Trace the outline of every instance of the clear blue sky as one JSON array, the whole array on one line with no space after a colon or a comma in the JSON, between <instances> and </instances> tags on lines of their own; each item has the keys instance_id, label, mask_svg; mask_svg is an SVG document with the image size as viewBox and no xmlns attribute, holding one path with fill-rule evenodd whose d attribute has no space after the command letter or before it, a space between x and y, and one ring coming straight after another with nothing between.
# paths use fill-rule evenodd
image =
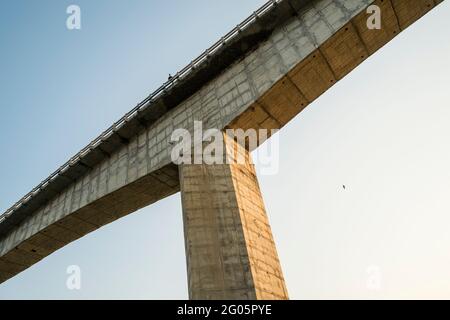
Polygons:
<instances>
[{"instance_id":1,"label":"clear blue sky","mask_svg":"<svg viewBox=\"0 0 450 320\"><path fill-rule=\"evenodd\" d=\"M273 176L261 176L260 181L291 298L450 298L450 214L450 149L447 142L450 135L449 81L450 61L450 5L445 2L372 57L290 123L281 133L280 173ZM152 1L139 0L127 1L31 1L17 0L0 2L0 116L2 123L0 130L0 212L5 210L163 82L262 4L265 0L225 1L188 0ZM187 299L186 275L180 198L175 195L105 227L69 245L6 283L0 285L0 298L56 298L69 299L92 298ZM67 6L73 3L80 5L82 14L82 31L68 31L65 25ZM82 269L82 290L73 292L66 288L66 267L75 264ZM381 276L381 288L375 291L367 287L368 269L375 266Z\"/></svg>"}]
</instances>

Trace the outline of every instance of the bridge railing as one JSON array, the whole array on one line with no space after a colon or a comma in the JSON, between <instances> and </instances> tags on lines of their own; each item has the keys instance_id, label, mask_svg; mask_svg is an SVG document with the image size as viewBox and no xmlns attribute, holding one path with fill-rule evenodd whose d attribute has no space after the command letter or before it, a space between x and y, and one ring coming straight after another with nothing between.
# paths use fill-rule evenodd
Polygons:
<instances>
[{"instance_id":1,"label":"bridge railing","mask_svg":"<svg viewBox=\"0 0 450 320\"><path fill-rule=\"evenodd\" d=\"M71 166L81 160L81 158L90 152L124 125L128 121L134 118L138 113L151 105L153 101L159 97L178 82L183 79L203 63L211 56L215 54L224 44L231 40L237 35L244 30L257 19L279 3L285 0L270 0L254 12L249 17L239 24L189 64L177 73L147 97L139 103L131 110L102 133L68 161L54 172L46 179L28 193L2 214L0 216L0 223L3 221L16 210L28 202L34 196L47 186L54 179L65 172Z\"/></svg>"}]
</instances>

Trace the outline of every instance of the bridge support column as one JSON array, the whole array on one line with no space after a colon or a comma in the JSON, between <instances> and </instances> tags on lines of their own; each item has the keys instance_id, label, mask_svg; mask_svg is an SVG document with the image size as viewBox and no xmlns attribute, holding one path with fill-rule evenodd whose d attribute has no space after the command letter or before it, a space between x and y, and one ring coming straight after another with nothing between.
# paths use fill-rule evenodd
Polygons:
<instances>
[{"instance_id":1,"label":"bridge support column","mask_svg":"<svg viewBox=\"0 0 450 320\"><path fill-rule=\"evenodd\" d=\"M257 179L254 167L250 160L250 154L232 139L226 139L225 147L228 152L238 152L245 157L245 164L198 164L180 165L180 180L183 212L189 295L190 299L288 299L288 295Z\"/></svg>"}]
</instances>

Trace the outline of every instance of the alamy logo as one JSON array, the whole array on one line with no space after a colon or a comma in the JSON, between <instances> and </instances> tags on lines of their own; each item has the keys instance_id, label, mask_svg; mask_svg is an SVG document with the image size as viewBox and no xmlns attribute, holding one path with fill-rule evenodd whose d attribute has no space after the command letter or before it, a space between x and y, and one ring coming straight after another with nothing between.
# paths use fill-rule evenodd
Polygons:
<instances>
[{"instance_id":1,"label":"alamy logo","mask_svg":"<svg viewBox=\"0 0 450 320\"><path fill-rule=\"evenodd\" d=\"M370 15L367 20L367 28L370 30L375 30L373 29L380 30L381 28L381 10L379 6L377 5L372 5L367 8L367 14L371 14Z\"/></svg>"},{"instance_id":2,"label":"alamy logo","mask_svg":"<svg viewBox=\"0 0 450 320\"><path fill-rule=\"evenodd\" d=\"M66 24L67 29L72 30L80 30L81 28L81 10L79 6L77 5L71 5L67 7L66 12L69 16L67 17Z\"/></svg>"},{"instance_id":3,"label":"alamy logo","mask_svg":"<svg viewBox=\"0 0 450 320\"><path fill-rule=\"evenodd\" d=\"M368 275L367 281L366 285L368 290L377 291L381 290L382 284L382 273L380 267L376 266L369 266L366 271Z\"/></svg>"},{"instance_id":4,"label":"alamy logo","mask_svg":"<svg viewBox=\"0 0 450 320\"><path fill-rule=\"evenodd\" d=\"M69 275L66 281L66 285L67 289L72 290L80 290L81 288L81 268L76 265L72 265L67 267L66 273Z\"/></svg>"},{"instance_id":5,"label":"alamy logo","mask_svg":"<svg viewBox=\"0 0 450 320\"><path fill-rule=\"evenodd\" d=\"M224 132L218 129L208 129L204 131L201 121L194 121L194 127L193 134L188 130L182 128L174 130L171 136L171 143L173 147L171 151L171 159L174 164L205 164L209 165L218 164L246 164L247 159L245 150L253 151L253 163L258 164L258 171L264 175L272 175L278 173L279 165L279 138L276 129L269 130L265 129L256 130L252 129L245 130L241 129L226 129ZM266 142L263 148L256 148L264 142ZM238 146L237 150L234 146Z\"/></svg>"}]
</instances>

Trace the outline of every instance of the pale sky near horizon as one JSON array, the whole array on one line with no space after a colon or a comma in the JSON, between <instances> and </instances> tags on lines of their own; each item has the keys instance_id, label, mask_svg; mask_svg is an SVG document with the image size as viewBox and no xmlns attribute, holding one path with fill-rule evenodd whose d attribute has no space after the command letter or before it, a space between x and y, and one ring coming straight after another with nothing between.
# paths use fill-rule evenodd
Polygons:
<instances>
[{"instance_id":1,"label":"pale sky near horizon","mask_svg":"<svg viewBox=\"0 0 450 320\"><path fill-rule=\"evenodd\" d=\"M290 296L294 299L359 299L450 298L450 89L450 3L445 2L394 39L301 113L280 132L280 167L276 176L258 175ZM0 117L3 121L0 131L0 213L5 210L158 86L261 5L265 0L227 1L190 0L146 1L31 1L3 1L0 5L0 89L1 94ZM72 243L0 286L0 299L187 299L186 271L180 198L177 194L104 227ZM82 30L69 32L65 26L67 5L77 3L82 9ZM81 266L82 289L73 291L66 289L66 268L70 265ZM381 286L377 289L368 285L375 275Z\"/></svg>"}]
</instances>

